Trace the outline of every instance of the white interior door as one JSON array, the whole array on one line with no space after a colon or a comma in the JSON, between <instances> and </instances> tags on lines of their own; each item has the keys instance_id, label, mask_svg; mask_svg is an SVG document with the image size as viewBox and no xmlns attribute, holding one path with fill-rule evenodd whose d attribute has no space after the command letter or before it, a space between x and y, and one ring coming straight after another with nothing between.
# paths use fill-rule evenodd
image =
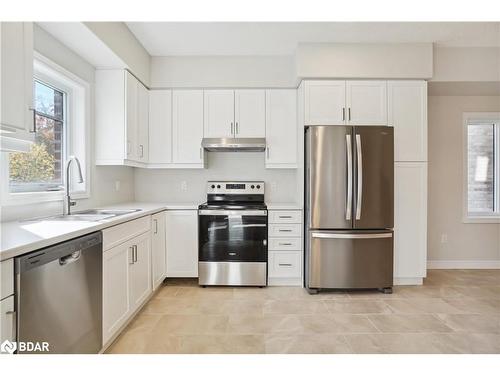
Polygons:
<instances>
[{"instance_id":1,"label":"white interior door","mask_svg":"<svg viewBox=\"0 0 500 375\"><path fill-rule=\"evenodd\" d=\"M337 81L330 80L326 81L305 81L305 125L344 125L346 116L346 85L345 81Z\"/></svg>"},{"instance_id":2,"label":"white interior door","mask_svg":"<svg viewBox=\"0 0 500 375\"><path fill-rule=\"evenodd\" d=\"M153 164L167 164L172 162L172 90L151 90L149 94L149 162Z\"/></svg>"},{"instance_id":3,"label":"white interior door","mask_svg":"<svg viewBox=\"0 0 500 375\"><path fill-rule=\"evenodd\" d=\"M266 131L266 114L265 110L266 100L266 94L265 90L247 89L249 90L235 90L235 126L234 131L235 137L245 137L249 138L258 137L265 137Z\"/></svg>"},{"instance_id":4,"label":"white interior door","mask_svg":"<svg viewBox=\"0 0 500 375\"><path fill-rule=\"evenodd\" d=\"M387 81L347 81L346 89L347 121L348 125L387 125Z\"/></svg>"},{"instance_id":5,"label":"white interior door","mask_svg":"<svg viewBox=\"0 0 500 375\"><path fill-rule=\"evenodd\" d=\"M234 90L204 90L204 137L210 138L229 137L234 137Z\"/></svg>"},{"instance_id":6,"label":"white interior door","mask_svg":"<svg viewBox=\"0 0 500 375\"><path fill-rule=\"evenodd\" d=\"M204 152L202 152L201 143L203 136L203 90L173 90L173 96L172 151L173 149L172 160L174 164L194 164L203 165Z\"/></svg>"}]
</instances>

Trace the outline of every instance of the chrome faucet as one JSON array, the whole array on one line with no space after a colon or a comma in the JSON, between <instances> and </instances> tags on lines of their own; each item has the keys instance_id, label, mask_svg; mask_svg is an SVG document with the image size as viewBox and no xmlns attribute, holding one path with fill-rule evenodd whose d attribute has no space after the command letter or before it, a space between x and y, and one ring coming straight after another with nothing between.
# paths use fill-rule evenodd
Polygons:
<instances>
[{"instance_id":1,"label":"chrome faucet","mask_svg":"<svg viewBox=\"0 0 500 375\"><path fill-rule=\"evenodd\" d=\"M74 156L70 156L70 157L66 165L66 209L65 211L63 206L63 214L70 215L71 213L71 207L75 205L76 205L76 201L71 200L70 191L70 169L71 163L73 160L77 162L76 163L78 168L78 181L79 183L83 183L83 179L81 167L80 163L78 158Z\"/></svg>"}]
</instances>

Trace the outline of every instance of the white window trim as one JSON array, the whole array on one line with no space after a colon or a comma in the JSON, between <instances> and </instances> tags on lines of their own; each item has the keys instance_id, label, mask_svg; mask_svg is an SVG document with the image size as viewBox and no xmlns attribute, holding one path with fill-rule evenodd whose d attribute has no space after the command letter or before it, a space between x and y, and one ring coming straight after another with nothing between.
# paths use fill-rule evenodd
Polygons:
<instances>
[{"instance_id":1,"label":"white window trim","mask_svg":"<svg viewBox=\"0 0 500 375\"><path fill-rule=\"evenodd\" d=\"M65 141L64 156L66 162L69 155L74 155L78 157L82 165L82 173L85 179L82 184L78 183L75 177L77 173L72 169L72 180L70 184L71 195L72 199L85 199L90 197L91 177L90 122L90 87L88 83L41 54L34 52L34 77L63 90L66 94ZM0 160L2 172L0 176L2 186L0 199L3 206L23 205L64 200L65 191L9 193L9 177L8 173L9 167L8 154L3 152ZM63 169L63 183L65 187L65 163ZM81 122L76 125L75 121Z\"/></svg>"},{"instance_id":2,"label":"white window trim","mask_svg":"<svg viewBox=\"0 0 500 375\"><path fill-rule=\"evenodd\" d=\"M496 123L500 123L500 112L465 112L463 115L463 150L463 162L462 173L463 177L462 192L462 222L465 223L477 224L482 223L500 223L500 212L489 215L470 215L468 211L468 126L470 123L477 122L491 121ZM497 150L495 157L496 157L495 164L496 168L495 173L496 179L500 178L500 150ZM496 191L496 197L500 198L500 182L497 182L495 187ZM500 141L500 132L496 132L497 141ZM500 203L498 198L496 204L499 209L500 207Z\"/></svg>"}]
</instances>

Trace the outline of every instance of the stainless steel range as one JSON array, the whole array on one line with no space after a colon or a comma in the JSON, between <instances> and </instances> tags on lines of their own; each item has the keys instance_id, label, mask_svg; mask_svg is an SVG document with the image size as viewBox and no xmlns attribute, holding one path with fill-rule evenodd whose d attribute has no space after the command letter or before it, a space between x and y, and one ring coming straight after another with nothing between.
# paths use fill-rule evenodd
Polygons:
<instances>
[{"instance_id":1,"label":"stainless steel range","mask_svg":"<svg viewBox=\"0 0 500 375\"><path fill-rule=\"evenodd\" d=\"M267 208L264 202L264 181L208 181L207 186L207 203L200 205L198 210L199 230L199 284L203 286L214 285L263 286L267 285L267 268L268 250L267 246L268 224Z\"/></svg>"}]
</instances>

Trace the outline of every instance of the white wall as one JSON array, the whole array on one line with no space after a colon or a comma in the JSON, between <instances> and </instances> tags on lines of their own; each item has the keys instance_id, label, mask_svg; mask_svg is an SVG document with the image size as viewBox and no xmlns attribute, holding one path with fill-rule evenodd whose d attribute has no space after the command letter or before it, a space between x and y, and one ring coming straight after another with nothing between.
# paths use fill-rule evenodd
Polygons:
<instances>
[{"instance_id":1,"label":"white wall","mask_svg":"<svg viewBox=\"0 0 500 375\"><path fill-rule=\"evenodd\" d=\"M151 87L158 88L183 87L210 87L214 88L223 87L297 87L298 82L295 75L294 56L184 56L171 56L169 57L151 57Z\"/></svg>"},{"instance_id":2,"label":"white wall","mask_svg":"<svg viewBox=\"0 0 500 375\"><path fill-rule=\"evenodd\" d=\"M296 201L297 195L296 170L274 169L264 169L264 153L221 153L209 152L206 157L208 157L208 169L182 170L178 169L164 170L155 170L135 169L135 197L137 201L189 202L202 203L206 201L206 182L210 180L265 180L266 194L265 198L267 203L276 203L283 202L290 203ZM187 191L181 191L181 185L183 181L187 181ZM271 189L274 182L276 186L275 190Z\"/></svg>"},{"instance_id":3,"label":"white wall","mask_svg":"<svg viewBox=\"0 0 500 375\"><path fill-rule=\"evenodd\" d=\"M481 112L500 111L500 96L430 96L428 102L429 155L428 228L428 260L437 264L444 262L450 264L463 261L479 261L479 264L496 264L490 262L500 262L500 224L462 224L463 152L462 118L463 112ZM446 234L448 238L448 243L441 243L441 234Z\"/></svg>"},{"instance_id":4,"label":"white wall","mask_svg":"<svg viewBox=\"0 0 500 375\"><path fill-rule=\"evenodd\" d=\"M94 136L93 132L94 122L93 110L94 104L94 82L95 68L66 47L41 28L34 25L34 46L36 51L49 58L62 67L90 83L91 89L91 114L90 119L91 135L90 140L91 166L91 198L78 200L77 209L82 209L128 201L132 201L134 197L134 170L129 167L96 167L94 160ZM6 221L15 220L23 218L39 216L62 212L62 201L2 207L1 220ZM119 191L115 191L115 181L120 181L121 187Z\"/></svg>"}]
</instances>

